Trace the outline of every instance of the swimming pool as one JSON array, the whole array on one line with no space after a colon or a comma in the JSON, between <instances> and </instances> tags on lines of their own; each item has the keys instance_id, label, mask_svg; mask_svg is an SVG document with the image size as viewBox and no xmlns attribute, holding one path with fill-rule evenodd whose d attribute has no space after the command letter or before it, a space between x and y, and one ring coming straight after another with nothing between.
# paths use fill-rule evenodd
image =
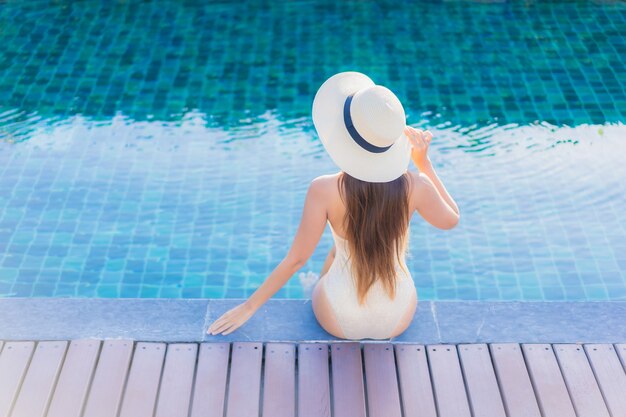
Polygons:
<instances>
[{"instance_id":1,"label":"swimming pool","mask_svg":"<svg viewBox=\"0 0 626 417\"><path fill-rule=\"evenodd\" d=\"M298 225L308 183L318 175L337 171L315 134L310 117L312 97L323 80L337 71L358 70L392 89L404 103L410 124L434 131L431 160L462 211L462 222L452 231L435 230L416 215L412 220L409 265L421 299L510 300L626 300L626 164L622 163L626 145L626 6L620 4L569 3L337 2L315 0L288 2L160 2L2 3L0 11L0 296L174 297L246 297L253 292L287 253ZM328 229L305 270L319 271L333 242ZM304 297L296 275L275 297Z\"/></svg>"}]
</instances>

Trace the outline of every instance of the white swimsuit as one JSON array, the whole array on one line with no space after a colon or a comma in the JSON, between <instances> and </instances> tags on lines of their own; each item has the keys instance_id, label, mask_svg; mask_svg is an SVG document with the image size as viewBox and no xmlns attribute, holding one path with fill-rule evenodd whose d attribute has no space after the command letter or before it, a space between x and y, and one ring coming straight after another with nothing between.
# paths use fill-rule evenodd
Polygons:
<instances>
[{"instance_id":1,"label":"white swimsuit","mask_svg":"<svg viewBox=\"0 0 626 417\"><path fill-rule=\"evenodd\" d=\"M397 279L395 299L391 299L387 293L381 281L377 281L369 288L364 305L359 305L356 290L352 276L352 270L348 256L349 250L348 241L337 235L332 228L329 221L336 248L335 258L326 274L320 279L327 298L336 316L338 323L347 339L361 339L365 338L378 339L388 339L402 318L413 298L417 296L414 282L410 274L408 274L401 268L400 263L396 260ZM404 254L400 257L405 264Z\"/></svg>"}]
</instances>

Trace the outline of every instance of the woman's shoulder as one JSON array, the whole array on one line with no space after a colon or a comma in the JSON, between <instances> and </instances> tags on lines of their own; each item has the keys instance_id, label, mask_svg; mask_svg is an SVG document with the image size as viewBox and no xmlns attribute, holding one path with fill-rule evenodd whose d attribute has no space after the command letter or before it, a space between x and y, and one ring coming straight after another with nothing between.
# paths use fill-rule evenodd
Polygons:
<instances>
[{"instance_id":1,"label":"woman's shoulder","mask_svg":"<svg viewBox=\"0 0 626 417\"><path fill-rule=\"evenodd\" d=\"M338 171L340 172L329 174L324 174L317 177L312 181L336 181L339 177L341 175L342 171Z\"/></svg>"},{"instance_id":2,"label":"woman's shoulder","mask_svg":"<svg viewBox=\"0 0 626 417\"><path fill-rule=\"evenodd\" d=\"M332 174L327 174L321 175L313 179L312 182L315 186L328 189L335 188L340 175L342 171Z\"/></svg>"},{"instance_id":3,"label":"woman's shoulder","mask_svg":"<svg viewBox=\"0 0 626 417\"><path fill-rule=\"evenodd\" d=\"M411 171L410 170L406 172L408 172L411 178L412 190L419 192L427 188L432 182L427 175L421 172Z\"/></svg>"}]
</instances>

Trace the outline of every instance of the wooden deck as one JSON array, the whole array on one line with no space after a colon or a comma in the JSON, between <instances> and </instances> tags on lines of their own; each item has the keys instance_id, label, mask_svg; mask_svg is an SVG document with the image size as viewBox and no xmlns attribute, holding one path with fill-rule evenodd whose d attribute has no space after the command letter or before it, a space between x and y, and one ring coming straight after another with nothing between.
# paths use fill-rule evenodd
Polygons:
<instances>
[{"instance_id":1,"label":"wooden deck","mask_svg":"<svg viewBox=\"0 0 626 417\"><path fill-rule=\"evenodd\" d=\"M167 343L83 339L68 341L0 341L0 417L178 417L317 416L352 417L440 416L579 417L626 417L626 344L446 344L430 345L370 342L306 343L235 342L229 343Z\"/></svg>"}]
</instances>

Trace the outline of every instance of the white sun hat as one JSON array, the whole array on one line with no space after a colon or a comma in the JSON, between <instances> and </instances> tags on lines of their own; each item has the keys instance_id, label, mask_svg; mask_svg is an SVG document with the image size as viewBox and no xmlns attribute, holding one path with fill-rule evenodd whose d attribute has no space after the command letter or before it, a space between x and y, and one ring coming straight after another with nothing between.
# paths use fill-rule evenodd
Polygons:
<instances>
[{"instance_id":1,"label":"white sun hat","mask_svg":"<svg viewBox=\"0 0 626 417\"><path fill-rule=\"evenodd\" d=\"M323 145L333 161L341 170L358 179L368 182L390 182L404 174L408 170L411 154L411 144L403 132L406 125L406 116L402 105L394 93L384 86L377 85L367 76L358 72L341 72L327 79L318 90L313 101L312 116L314 125Z\"/></svg>"}]
</instances>

